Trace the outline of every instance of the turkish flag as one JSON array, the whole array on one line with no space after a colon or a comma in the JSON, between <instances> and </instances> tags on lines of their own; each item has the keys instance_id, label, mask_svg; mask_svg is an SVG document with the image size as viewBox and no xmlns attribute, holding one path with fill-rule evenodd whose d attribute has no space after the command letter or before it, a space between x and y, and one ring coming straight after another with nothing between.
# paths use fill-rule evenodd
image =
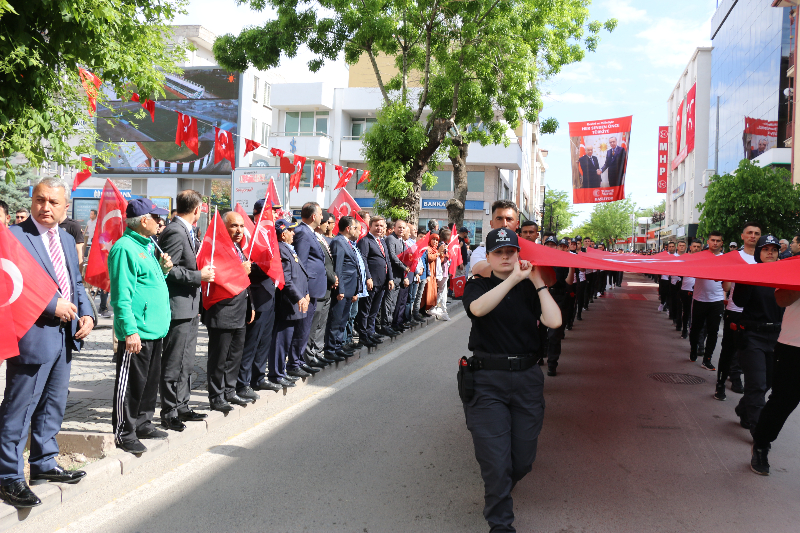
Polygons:
<instances>
[{"instance_id":1,"label":"turkish flag","mask_svg":"<svg viewBox=\"0 0 800 533\"><path fill-rule=\"evenodd\" d=\"M4 225L0 225L0 267L3 286L0 290L6 294L0 294L0 311L4 315L9 315L8 320L3 322L3 329L9 330L0 337L0 360L19 354L16 342L22 338L39 318L58 290L56 283Z\"/></svg>"},{"instance_id":2,"label":"turkish flag","mask_svg":"<svg viewBox=\"0 0 800 533\"><path fill-rule=\"evenodd\" d=\"M233 171L235 169L235 151L233 138L230 132L219 128L215 127L215 164L220 163L223 159L227 159L230 163Z\"/></svg>"},{"instance_id":3,"label":"turkish flag","mask_svg":"<svg viewBox=\"0 0 800 533\"><path fill-rule=\"evenodd\" d=\"M282 289L285 284L284 274L280 258L279 246L274 224L274 213L269 209L265 209L259 222L259 226L263 227L266 231L265 237L267 237L266 241L273 255L273 260L270 262L269 269L266 273L274 281L275 285L278 289Z\"/></svg>"},{"instance_id":4,"label":"turkish flag","mask_svg":"<svg viewBox=\"0 0 800 533\"><path fill-rule=\"evenodd\" d=\"M334 216L335 220L333 228L333 233L338 235L338 222L342 217L347 216L356 217L360 208L351 195L343 188L327 209L327 211ZM362 220L361 222L363 227L365 225Z\"/></svg>"},{"instance_id":5,"label":"turkish flag","mask_svg":"<svg viewBox=\"0 0 800 533\"><path fill-rule=\"evenodd\" d=\"M338 177L341 178L344 172L344 168L340 165L335 165L334 168L337 172Z\"/></svg>"},{"instance_id":6,"label":"turkish flag","mask_svg":"<svg viewBox=\"0 0 800 533\"><path fill-rule=\"evenodd\" d=\"M691 153L695 147L695 111L696 85L695 83L688 92L686 98L686 141L687 153Z\"/></svg>"},{"instance_id":7,"label":"turkish flag","mask_svg":"<svg viewBox=\"0 0 800 533\"><path fill-rule=\"evenodd\" d=\"M429 245L430 237L430 232L428 232L425 237L413 244L398 256L398 259L411 269L415 269L418 261L427 249Z\"/></svg>"},{"instance_id":8,"label":"turkish flag","mask_svg":"<svg viewBox=\"0 0 800 533\"><path fill-rule=\"evenodd\" d=\"M151 121L154 122L155 104L154 100L147 99L143 102L140 101L140 97L137 93L133 93L131 99L132 101L140 103L143 108L148 111L151 117Z\"/></svg>"},{"instance_id":9,"label":"turkish flag","mask_svg":"<svg viewBox=\"0 0 800 533\"><path fill-rule=\"evenodd\" d=\"M452 228L451 238L447 246L449 261L450 259L450 265L449 272L451 276L454 276L456 271L457 266L463 264L463 259L461 256L461 244L457 236L455 225Z\"/></svg>"},{"instance_id":10,"label":"turkish flag","mask_svg":"<svg viewBox=\"0 0 800 533\"><path fill-rule=\"evenodd\" d=\"M277 148L272 147L274 148L270 148L270 153L275 157L283 158L285 151Z\"/></svg>"},{"instance_id":11,"label":"turkish flag","mask_svg":"<svg viewBox=\"0 0 800 533\"><path fill-rule=\"evenodd\" d=\"M358 213L355 213L355 218L360 224L360 233L358 238L357 241L359 241L367 235L369 229L367 224L366 223Z\"/></svg>"},{"instance_id":12,"label":"turkish flag","mask_svg":"<svg viewBox=\"0 0 800 533\"><path fill-rule=\"evenodd\" d=\"M269 268L273 255L268 242L266 229L262 226L261 229L261 235L256 235L255 229L255 225L239 203L237 202L234 210L241 215L244 221L245 231L245 238L242 244L242 249L246 257L252 262L257 264L266 272Z\"/></svg>"},{"instance_id":13,"label":"turkish flag","mask_svg":"<svg viewBox=\"0 0 800 533\"><path fill-rule=\"evenodd\" d=\"M318 186L322 189L324 189L325 181L325 163L322 161L314 161L314 165L313 178L312 188Z\"/></svg>"},{"instance_id":14,"label":"turkish flag","mask_svg":"<svg viewBox=\"0 0 800 533\"><path fill-rule=\"evenodd\" d=\"M268 190L265 199L265 205L269 204L274 207L278 207L282 206L282 205L279 199L274 180L270 178L268 186Z\"/></svg>"},{"instance_id":15,"label":"turkish flag","mask_svg":"<svg viewBox=\"0 0 800 533\"><path fill-rule=\"evenodd\" d=\"M96 101L99 88L102 82L96 75L82 68L79 68L79 74L82 85L87 95L90 108L90 115L93 115L96 110Z\"/></svg>"},{"instance_id":16,"label":"turkish flag","mask_svg":"<svg viewBox=\"0 0 800 533\"><path fill-rule=\"evenodd\" d=\"M463 296L465 283L466 283L466 276L453 277L452 280L453 298L459 298Z\"/></svg>"},{"instance_id":17,"label":"turkish flag","mask_svg":"<svg viewBox=\"0 0 800 533\"><path fill-rule=\"evenodd\" d=\"M255 141L249 139L245 139L245 149L244 156L253 151L261 146L261 144Z\"/></svg>"},{"instance_id":18,"label":"turkish flag","mask_svg":"<svg viewBox=\"0 0 800 533\"><path fill-rule=\"evenodd\" d=\"M73 182L72 191L75 191L79 185L87 179L92 176L92 157L82 157L81 160L84 167L81 171L77 173Z\"/></svg>"},{"instance_id":19,"label":"turkish flag","mask_svg":"<svg viewBox=\"0 0 800 533\"><path fill-rule=\"evenodd\" d=\"M339 180L334 190L344 188L355 173L358 170L353 168L349 168L344 171L340 173Z\"/></svg>"},{"instance_id":20,"label":"turkish flag","mask_svg":"<svg viewBox=\"0 0 800 533\"><path fill-rule=\"evenodd\" d=\"M177 111L178 117L175 143L180 147L183 142L191 151L197 155L199 155L198 148L198 136L197 121L194 117L178 112Z\"/></svg>"},{"instance_id":21,"label":"turkish flag","mask_svg":"<svg viewBox=\"0 0 800 533\"><path fill-rule=\"evenodd\" d=\"M283 173L294 174L295 170L294 164L292 162L288 157L280 157L280 172Z\"/></svg>"},{"instance_id":22,"label":"turkish flag","mask_svg":"<svg viewBox=\"0 0 800 533\"><path fill-rule=\"evenodd\" d=\"M676 119L675 129L676 133L676 155L681 152L682 125L682 121L683 107L684 101L682 100L678 106L677 110Z\"/></svg>"},{"instance_id":23,"label":"turkish flag","mask_svg":"<svg viewBox=\"0 0 800 533\"><path fill-rule=\"evenodd\" d=\"M90 285L102 289L107 292L110 290L110 284L107 263L108 255L115 242L124 234L125 226L125 215L127 203L123 196L111 180L107 178L100 200L97 219L85 275L85 282Z\"/></svg>"},{"instance_id":24,"label":"turkish flag","mask_svg":"<svg viewBox=\"0 0 800 533\"><path fill-rule=\"evenodd\" d=\"M197 268L201 269L208 265L215 267L215 281L207 283L202 282L202 306L207 310L217 302L237 296L250 285L249 278L242 267L242 262L227 231L224 223L217 210L211 225L205 236L197 257Z\"/></svg>"},{"instance_id":25,"label":"turkish flag","mask_svg":"<svg viewBox=\"0 0 800 533\"><path fill-rule=\"evenodd\" d=\"M289 184L290 182L289 190L291 191L293 188L299 192L299 188L300 182L302 178L303 170L306 159L306 157L300 156L295 153L293 162L294 168L294 173L289 176Z\"/></svg>"},{"instance_id":26,"label":"turkish flag","mask_svg":"<svg viewBox=\"0 0 800 533\"><path fill-rule=\"evenodd\" d=\"M365 181L370 182L370 172L369 170L365 170L362 174L361 178L358 180L357 184L361 184Z\"/></svg>"}]
</instances>

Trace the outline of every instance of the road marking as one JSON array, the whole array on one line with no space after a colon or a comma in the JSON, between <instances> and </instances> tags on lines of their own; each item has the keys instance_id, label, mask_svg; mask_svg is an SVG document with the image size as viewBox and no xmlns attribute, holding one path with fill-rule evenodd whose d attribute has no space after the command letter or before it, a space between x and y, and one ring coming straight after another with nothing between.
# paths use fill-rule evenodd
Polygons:
<instances>
[{"instance_id":1,"label":"road marking","mask_svg":"<svg viewBox=\"0 0 800 533\"><path fill-rule=\"evenodd\" d=\"M355 383L431 337L438 332L438 327L433 327L430 331L419 336L405 344L396 348L359 369L345 376L294 405L290 406L253 427L235 436L171 470L71 523L56 532L66 532L84 533L92 531L105 531L109 523L118 523L119 517L129 513L128 509L135 507L141 509L143 503L166 493L172 496L187 488L187 478L208 474L209 469L225 461L231 462L236 459L236 449L244 447L276 431L299 415L311 409L331 396ZM450 324L457 322L467 315L463 312L451 317Z\"/></svg>"}]
</instances>

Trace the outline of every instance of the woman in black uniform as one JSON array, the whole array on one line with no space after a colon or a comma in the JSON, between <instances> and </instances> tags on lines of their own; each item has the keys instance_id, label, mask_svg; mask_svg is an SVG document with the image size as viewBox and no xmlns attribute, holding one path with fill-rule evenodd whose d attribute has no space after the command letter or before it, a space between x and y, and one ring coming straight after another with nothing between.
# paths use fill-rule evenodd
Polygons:
<instances>
[{"instance_id":1,"label":"woman in black uniform","mask_svg":"<svg viewBox=\"0 0 800 533\"><path fill-rule=\"evenodd\" d=\"M540 339L536 325L538 319L551 329L561 326L561 311L549 292L538 268L525 261L520 261L518 237L513 231L502 228L490 231L486 238L487 261L493 270L489 278L472 278L466 284L463 297L464 308L472 323L468 347L473 354L471 358L462 358L459 371L459 390L464 406L467 427L472 434L476 454L485 486L485 502L484 515L493 532L513 532L513 503L510 493L515 484L530 471L536 454L538 436L542 427L544 408L543 388L544 378L536 357Z\"/></svg>"}]
</instances>

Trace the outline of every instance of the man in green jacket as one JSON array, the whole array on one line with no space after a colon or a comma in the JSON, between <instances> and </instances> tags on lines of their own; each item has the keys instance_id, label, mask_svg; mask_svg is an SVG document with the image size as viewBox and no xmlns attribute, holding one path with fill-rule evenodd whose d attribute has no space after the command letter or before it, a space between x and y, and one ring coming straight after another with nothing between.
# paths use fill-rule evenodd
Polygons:
<instances>
[{"instance_id":1,"label":"man in green jacket","mask_svg":"<svg viewBox=\"0 0 800 533\"><path fill-rule=\"evenodd\" d=\"M152 423L160 380L162 341L168 330L171 317L168 291L165 278L173 266L168 254L160 253L151 237L157 233L160 216L167 215L167 211L159 208L146 198L136 198L128 204L126 212L126 229L124 234L113 246L107 258L111 288L111 302L115 311L114 328L117 344L117 364L112 416L112 425L117 446L131 453L140 454L148 450L138 439L151 439L166 438L167 432L157 429Z\"/></svg>"}]
</instances>

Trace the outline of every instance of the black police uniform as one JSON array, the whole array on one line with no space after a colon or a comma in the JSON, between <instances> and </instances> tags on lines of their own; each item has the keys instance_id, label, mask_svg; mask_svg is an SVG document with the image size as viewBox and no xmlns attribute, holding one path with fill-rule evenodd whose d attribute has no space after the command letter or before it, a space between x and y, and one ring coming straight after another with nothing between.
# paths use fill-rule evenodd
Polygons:
<instances>
[{"instance_id":1,"label":"black police uniform","mask_svg":"<svg viewBox=\"0 0 800 533\"><path fill-rule=\"evenodd\" d=\"M569 268L565 267L553 267L556 275L556 281L550 289L550 294L561 310L562 322L561 326L557 328L548 328L548 340L547 353L548 371L549 375L556 375L556 370L561 353L563 335L567 321L567 303L568 291L572 290L572 284L568 282Z\"/></svg>"},{"instance_id":2,"label":"black police uniform","mask_svg":"<svg viewBox=\"0 0 800 533\"><path fill-rule=\"evenodd\" d=\"M539 330L534 326L541 315L541 307L537 291L530 279L519 282L492 311L481 317L474 316L470 309L471 303L503 282L493 274L488 278L472 278L466 284L462 301L467 314L472 321L468 347L475 356L469 359L472 369L468 374L474 385L474 392L467 398L462 394L467 427L472 434L475 452L485 486L485 500L484 515L493 532L513 532L513 503L510 493L515 484L530 471L536 455L538 438L542 425L545 406L543 392L544 376L534 357L539 345ZM462 365L468 361L462 357Z\"/></svg>"}]
</instances>

